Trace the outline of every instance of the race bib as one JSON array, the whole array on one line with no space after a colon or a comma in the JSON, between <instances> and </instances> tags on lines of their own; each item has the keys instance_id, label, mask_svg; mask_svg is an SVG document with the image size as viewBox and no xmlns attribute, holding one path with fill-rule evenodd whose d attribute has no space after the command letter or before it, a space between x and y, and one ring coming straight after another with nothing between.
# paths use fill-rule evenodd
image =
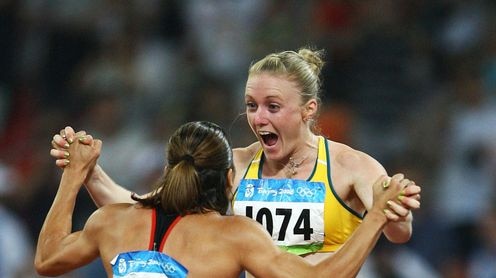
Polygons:
<instances>
[{"instance_id":1,"label":"race bib","mask_svg":"<svg viewBox=\"0 0 496 278\"><path fill-rule=\"evenodd\" d=\"M135 251L133 252L119 253L111 262L114 278L179 278L187 277L188 270L177 261L161 252L151 251Z\"/></svg>"},{"instance_id":2,"label":"race bib","mask_svg":"<svg viewBox=\"0 0 496 278\"><path fill-rule=\"evenodd\" d=\"M244 215L253 219L260 223L265 227L272 237L276 244L282 247L295 247L303 250L292 253L302 254L316 251L322 246L324 238L324 209L325 187L324 183L320 182L310 182L303 180L281 179L244 179L240 183L234 204L234 212L238 215Z\"/></svg>"}]
</instances>

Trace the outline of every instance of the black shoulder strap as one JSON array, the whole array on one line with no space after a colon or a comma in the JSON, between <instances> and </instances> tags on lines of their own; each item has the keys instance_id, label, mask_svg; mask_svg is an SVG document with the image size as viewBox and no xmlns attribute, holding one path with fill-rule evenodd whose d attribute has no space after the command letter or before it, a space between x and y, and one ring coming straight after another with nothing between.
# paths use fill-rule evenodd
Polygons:
<instances>
[{"instance_id":1,"label":"black shoulder strap","mask_svg":"<svg viewBox=\"0 0 496 278\"><path fill-rule=\"evenodd\" d=\"M153 247L153 251L158 251L158 249L164 236L168 230L171 226L171 225L178 216L178 215L174 214L170 215L166 215L160 208L154 208L156 217L156 227L154 233Z\"/></svg>"}]
</instances>

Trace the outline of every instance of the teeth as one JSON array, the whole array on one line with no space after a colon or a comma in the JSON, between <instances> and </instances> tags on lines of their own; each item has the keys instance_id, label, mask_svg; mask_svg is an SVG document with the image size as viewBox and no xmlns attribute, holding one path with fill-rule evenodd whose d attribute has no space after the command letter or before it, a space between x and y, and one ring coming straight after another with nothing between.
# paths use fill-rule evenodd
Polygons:
<instances>
[{"instance_id":1,"label":"teeth","mask_svg":"<svg viewBox=\"0 0 496 278\"><path fill-rule=\"evenodd\" d=\"M264 135L268 135L271 133L266 131L261 131L258 133L262 136Z\"/></svg>"}]
</instances>

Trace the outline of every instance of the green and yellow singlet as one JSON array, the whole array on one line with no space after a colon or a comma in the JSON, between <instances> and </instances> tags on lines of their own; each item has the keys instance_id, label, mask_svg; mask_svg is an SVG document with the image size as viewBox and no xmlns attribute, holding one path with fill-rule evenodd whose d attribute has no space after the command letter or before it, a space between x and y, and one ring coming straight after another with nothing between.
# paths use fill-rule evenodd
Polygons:
<instances>
[{"instance_id":1,"label":"green and yellow singlet","mask_svg":"<svg viewBox=\"0 0 496 278\"><path fill-rule=\"evenodd\" d=\"M265 226L278 246L294 254L301 255L316 252L332 252L337 250L349 237L361 222L363 217L349 207L339 198L332 185L328 143L325 138L320 136L318 146L318 156L312 173L307 180L273 179L262 179L263 155L263 149L259 150L252 160L236 192L233 202L234 213L238 215L244 215L256 220Z\"/></svg>"}]
</instances>

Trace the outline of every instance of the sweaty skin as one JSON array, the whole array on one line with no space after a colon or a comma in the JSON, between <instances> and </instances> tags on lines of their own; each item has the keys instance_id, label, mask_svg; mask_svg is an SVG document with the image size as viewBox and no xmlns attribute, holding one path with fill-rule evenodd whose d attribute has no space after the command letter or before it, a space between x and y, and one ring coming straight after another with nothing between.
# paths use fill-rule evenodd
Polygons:
<instances>
[{"instance_id":1,"label":"sweaty skin","mask_svg":"<svg viewBox=\"0 0 496 278\"><path fill-rule=\"evenodd\" d=\"M339 277L354 277L380 236L382 229L388 220L395 221L399 216L392 213L391 204L396 202L398 196L420 194L420 188L400 174L392 177L387 190L381 185L390 178L383 176L373 185L373 197L374 203L363 222L344 246L332 256L315 265L310 264L300 257L282 251L274 245L266 230L258 222L242 216L223 216L214 211L198 214L186 215L173 229L163 251L177 260L189 270L189 277L239 277L240 272L245 269L258 277L327 277L339 275ZM63 172L59 188L39 236L35 259L35 267L39 274L47 276L60 275L86 264L101 256L108 278L112 276L109 262L116 254L126 251L146 249L148 244L151 222L151 209L146 209L137 204L113 204L102 207L92 214L81 231L71 232L73 212L76 198L80 188L95 164L100 152L101 142L94 139L89 146L75 141L70 147L71 160ZM420 205L417 201L416 208Z\"/></svg>"}]
</instances>

